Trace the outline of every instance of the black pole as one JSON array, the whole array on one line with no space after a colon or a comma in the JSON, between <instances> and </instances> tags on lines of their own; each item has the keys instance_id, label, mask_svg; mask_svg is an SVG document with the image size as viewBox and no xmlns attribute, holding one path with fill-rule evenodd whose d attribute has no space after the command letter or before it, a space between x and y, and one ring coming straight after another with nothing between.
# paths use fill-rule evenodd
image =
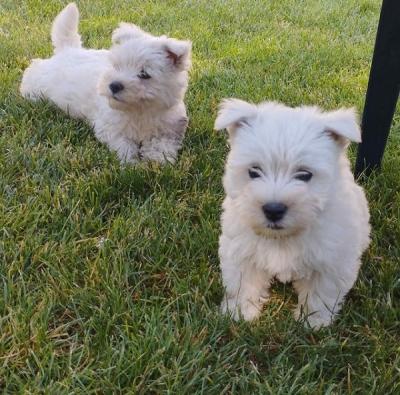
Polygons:
<instances>
[{"instance_id":1,"label":"black pole","mask_svg":"<svg viewBox=\"0 0 400 395\"><path fill-rule=\"evenodd\" d=\"M398 98L400 86L400 0L383 0L371 68L365 103L361 126L362 130L362 142L359 146L354 175L358 176L363 172L368 174L374 169L380 167Z\"/></svg>"}]
</instances>

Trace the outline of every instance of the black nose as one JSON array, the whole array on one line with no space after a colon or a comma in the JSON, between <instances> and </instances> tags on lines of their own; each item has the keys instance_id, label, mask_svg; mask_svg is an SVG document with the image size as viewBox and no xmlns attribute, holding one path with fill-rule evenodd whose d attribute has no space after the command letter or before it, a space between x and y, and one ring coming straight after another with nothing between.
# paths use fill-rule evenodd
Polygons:
<instances>
[{"instance_id":1,"label":"black nose","mask_svg":"<svg viewBox=\"0 0 400 395\"><path fill-rule=\"evenodd\" d=\"M113 94L115 94L123 90L124 88L123 84L117 81L113 81L115 82L110 83L109 88Z\"/></svg>"},{"instance_id":2,"label":"black nose","mask_svg":"<svg viewBox=\"0 0 400 395\"><path fill-rule=\"evenodd\" d=\"M266 203L262 208L262 209L267 219L273 222L276 222L282 219L285 214L287 210L287 206L282 203L276 202Z\"/></svg>"}]
</instances>

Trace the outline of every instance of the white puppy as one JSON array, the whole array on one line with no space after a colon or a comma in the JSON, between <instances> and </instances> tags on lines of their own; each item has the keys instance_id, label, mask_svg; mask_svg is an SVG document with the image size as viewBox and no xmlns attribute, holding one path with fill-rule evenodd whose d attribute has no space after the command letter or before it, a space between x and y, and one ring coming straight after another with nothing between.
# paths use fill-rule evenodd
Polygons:
<instances>
[{"instance_id":1,"label":"white puppy","mask_svg":"<svg viewBox=\"0 0 400 395\"><path fill-rule=\"evenodd\" d=\"M133 162L140 158L162 162L174 161L183 139L187 124L186 110L183 101L188 82L188 70L190 66L191 43L161 36L155 37L143 31L135 25L123 23L114 31L112 37L113 45L110 50L95 50L82 48L78 31L79 13L75 4L71 3L57 16L53 24L51 35L55 53L50 59L34 59L24 74L20 89L22 96L34 100L43 97L51 101L73 117L86 119L93 126L97 138L116 152L122 161Z\"/></svg>"},{"instance_id":2,"label":"white puppy","mask_svg":"<svg viewBox=\"0 0 400 395\"><path fill-rule=\"evenodd\" d=\"M222 103L215 125L216 130L228 129L231 148L227 161L224 178L226 197L223 204L222 227L219 250L223 282L226 292L221 308L237 319L241 316L247 321L258 317L269 294L270 284L274 277L283 282L292 282L298 294L298 305L295 314L298 319L303 312L313 328L329 325L340 308L343 299L355 282L359 270L361 254L368 247L370 230L368 205L363 190L355 184L346 155L346 148L349 140L359 142L361 137L354 112L350 108L331 112L323 112L315 107L290 108L278 103L266 102L256 106L233 98Z\"/></svg>"}]
</instances>

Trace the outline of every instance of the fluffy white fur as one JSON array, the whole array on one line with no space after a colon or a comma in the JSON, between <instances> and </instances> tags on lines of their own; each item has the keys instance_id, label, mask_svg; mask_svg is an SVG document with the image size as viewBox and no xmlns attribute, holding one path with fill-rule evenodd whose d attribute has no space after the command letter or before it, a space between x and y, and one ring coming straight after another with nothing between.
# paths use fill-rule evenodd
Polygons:
<instances>
[{"instance_id":1,"label":"fluffy white fur","mask_svg":"<svg viewBox=\"0 0 400 395\"><path fill-rule=\"evenodd\" d=\"M354 110L342 109L331 112L323 112L316 107L290 108L278 103L266 102L256 105L233 99L223 101L214 128L228 130L231 149L227 160L224 178L225 199L223 205L222 224L219 251L223 282L226 292L221 307L223 312L229 313L236 319L252 320L259 316L263 306L268 298L271 281L275 278L283 282L292 282L298 294L298 306L295 313L297 318L304 314L311 326L316 328L330 324L338 311L344 298L355 282L359 270L361 254L368 247L370 230L368 205L363 190L354 181L346 154L346 147L349 140L359 142L361 137ZM282 219L275 222L269 220L263 211L263 206L271 201L286 205L287 210ZM300 179L311 172L312 177L308 182ZM255 178L250 178L249 169L257 173Z\"/></svg>"},{"instance_id":2,"label":"fluffy white fur","mask_svg":"<svg viewBox=\"0 0 400 395\"><path fill-rule=\"evenodd\" d=\"M161 36L155 37L143 31L135 25L123 23L114 31L112 37L113 45L110 50L95 50L82 48L80 36L78 32L79 12L75 4L71 3L57 16L53 24L51 35L55 53L50 59L35 59L24 73L20 89L22 95L28 99L35 100L42 97L51 101L73 117L85 119L93 126L97 138L108 145L110 149L116 151L121 161L132 162L142 158L161 162L174 161L183 139L187 124L186 110L183 100L188 85L188 71L190 67L191 43ZM116 93L111 90L111 83L120 84L123 88Z\"/></svg>"}]
</instances>

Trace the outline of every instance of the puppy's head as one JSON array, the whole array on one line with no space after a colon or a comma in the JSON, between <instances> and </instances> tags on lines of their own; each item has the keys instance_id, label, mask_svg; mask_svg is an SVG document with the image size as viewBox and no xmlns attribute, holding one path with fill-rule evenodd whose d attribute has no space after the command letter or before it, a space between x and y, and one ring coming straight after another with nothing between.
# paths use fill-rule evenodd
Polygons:
<instances>
[{"instance_id":1,"label":"puppy's head","mask_svg":"<svg viewBox=\"0 0 400 395\"><path fill-rule=\"evenodd\" d=\"M341 168L348 165L347 160L343 154L349 140L359 142L361 137L355 113L352 109L343 109L331 112L323 112L315 107L290 108L280 104L267 102L257 105L234 99L222 102L215 124L217 130L228 129L231 148L227 161L224 179L224 186L226 193L232 200L238 216L257 233L272 238L284 237L297 234L311 227L321 213L325 209L339 178L343 176Z\"/></svg>"},{"instance_id":2,"label":"puppy's head","mask_svg":"<svg viewBox=\"0 0 400 395\"><path fill-rule=\"evenodd\" d=\"M191 42L178 40L164 36L156 37L145 32L135 25L123 23L113 32L113 45L110 51L110 68L100 79L98 87L100 94L107 97L112 108L129 111L132 107L141 108L148 106L162 109L171 107L182 100L187 87L188 71L190 67L191 49Z\"/></svg>"}]
</instances>

